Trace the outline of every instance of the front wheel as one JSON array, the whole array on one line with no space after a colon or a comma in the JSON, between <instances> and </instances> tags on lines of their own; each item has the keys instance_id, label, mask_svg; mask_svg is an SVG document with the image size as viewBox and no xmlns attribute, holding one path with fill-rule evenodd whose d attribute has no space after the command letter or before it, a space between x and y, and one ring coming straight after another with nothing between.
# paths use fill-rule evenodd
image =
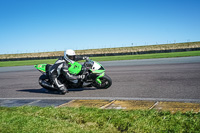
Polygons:
<instances>
[{"instance_id":1,"label":"front wheel","mask_svg":"<svg viewBox=\"0 0 200 133\"><path fill-rule=\"evenodd\" d=\"M104 76L100 78L100 79L102 83L101 84L95 83L94 86L98 89L105 89L109 88L112 84L112 82L111 78L107 75L105 74Z\"/></svg>"}]
</instances>

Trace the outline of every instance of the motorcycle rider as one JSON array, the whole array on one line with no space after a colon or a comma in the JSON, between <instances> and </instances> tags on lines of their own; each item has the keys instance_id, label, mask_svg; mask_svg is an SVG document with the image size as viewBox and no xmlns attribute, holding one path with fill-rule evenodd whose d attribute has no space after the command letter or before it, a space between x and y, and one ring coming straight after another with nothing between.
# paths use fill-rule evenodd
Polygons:
<instances>
[{"instance_id":1,"label":"motorcycle rider","mask_svg":"<svg viewBox=\"0 0 200 133\"><path fill-rule=\"evenodd\" d=\"M54 65L50 67L49 74L51 84L55 86L60 92L62 94L64 94L68 92L67 86L64 85L66 84L62 84L58 79L58 78L62 73L66 78L68 80L73 80L82 79L82 81L85 77L85 75L81 75L75 76L76 75L71 75L68 70L69 66L68 62L73 64L76 58L76 55L74 50L70 49L69 49L64 52L64 57L60 57L55 63ZM88 57L81 57L83 58L79 59L80 60L87 58Z\"/></svg>"}]
</instances>

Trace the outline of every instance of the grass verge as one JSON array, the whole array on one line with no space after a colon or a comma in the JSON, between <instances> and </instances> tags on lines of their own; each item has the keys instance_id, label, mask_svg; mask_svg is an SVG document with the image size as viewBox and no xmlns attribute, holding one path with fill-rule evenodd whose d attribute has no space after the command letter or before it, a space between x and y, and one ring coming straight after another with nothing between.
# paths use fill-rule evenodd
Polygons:
<instances>
[{"instance_id":1,"label":"grass verge","mask_svg":"<svg viewBox=\"0 0 200 133\"><path fill-rule=\"evenodd\" d=\"M6 61L0 62L0 67L17 66L26 66L30 65L43 64L51 64L56 63L54 62L58 59L47 59L45 60L32 60L18 61Z\"/></svg>"},{"instance_id":2,"label":"grass verge","mask_svg":"<svg viewBox=\"0 0 200 133\"><path fill-rule=\"evenodd\" d=\"M7 133L18 132L23 133L50 132L64 133L65 132L74 132L78 133L87 132L96 132L94 133L103 132L115 133L120 132L134 132L138 133L145 132L200 132L200 113L194 113L190 112L184 113L179 112L174 114L165 111L145 110L134 110L130 111L120 110L106 110L95 108L90 108L84 107L76 108L64 107L62 108L46 107L45 108L39 107L23 106L21 107L14 107L10 108L6 107L0 107L0 132Z\"/></svg>"},{"instance_id":3,"label":"grass verge","mask_svg":"<svg viewBox=\"0 0 200 133\"><path fill-rule=\"evenodd\" d=\"M147 59L160 58L164 58L181 57L198 56L200 56L200 51L190 51L186 52L179 52L165 53L149 54L135 55L131 55L115 56L108 56L96 57L92 57L90 58L96 61L106 61L123 60L128 60L143 59ZM49 64L53 64L56 60L57 59L50 59L46 60L35 60L19 61L8 61L0 62L0 67L15 66L19 66L32 65L45 63Z\"/></svg>"}]
</instances>

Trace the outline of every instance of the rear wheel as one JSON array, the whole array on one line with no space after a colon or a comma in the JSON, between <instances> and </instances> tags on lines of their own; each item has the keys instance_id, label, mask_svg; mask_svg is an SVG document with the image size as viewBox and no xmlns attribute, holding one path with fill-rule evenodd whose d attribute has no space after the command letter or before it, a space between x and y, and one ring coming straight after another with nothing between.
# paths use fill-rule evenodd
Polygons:
<instances>
[{"instance_id":1,"label":"rear wheel","mask_svg":"<svg viewBox=\"0 0 200 133\"><path fill-rule=\"evenodd\" d=\"M111 78L107 75L105 74L104 76L100 78L100 79L102 83L101 84L95 83L94 86L99 89L105 89L109 88L112 84L112 82Z\"/></svg>"}]
</instances>

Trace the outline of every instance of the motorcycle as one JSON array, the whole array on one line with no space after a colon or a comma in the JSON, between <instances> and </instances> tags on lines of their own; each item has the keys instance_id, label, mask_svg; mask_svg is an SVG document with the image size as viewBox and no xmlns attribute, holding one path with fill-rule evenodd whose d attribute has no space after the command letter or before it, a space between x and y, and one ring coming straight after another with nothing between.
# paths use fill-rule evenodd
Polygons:
<instances>
[{"instance_id":1,"label":"motorcycle","mask_svg":"<svg viewBox=\"0 0 200 133\"><path fill-rule=\"evenodd\" d=\"M78 63L79 62L69 63L69 67L70 66L68 69L69 73L73 75L85 75L85 77L84 79L72 80L70 81L66 79L64 75L61 74L58 78L59 81L67 86L68 89L73 88L96 87L94 88L101 89L105 89L109 88L112 84L112 81L110 77L106 74L105 75L105 70L103 66L99 63L95 61L88 59L82 64ZM49 71L52 65L48 64L39 64L33 66L43 74L39 77L39 85L48 90L53 91L57 90L54 85L51 85L50 82L49 75ZM44 82L46 83L44 86Z\"/></svg>"}]
</instances>

